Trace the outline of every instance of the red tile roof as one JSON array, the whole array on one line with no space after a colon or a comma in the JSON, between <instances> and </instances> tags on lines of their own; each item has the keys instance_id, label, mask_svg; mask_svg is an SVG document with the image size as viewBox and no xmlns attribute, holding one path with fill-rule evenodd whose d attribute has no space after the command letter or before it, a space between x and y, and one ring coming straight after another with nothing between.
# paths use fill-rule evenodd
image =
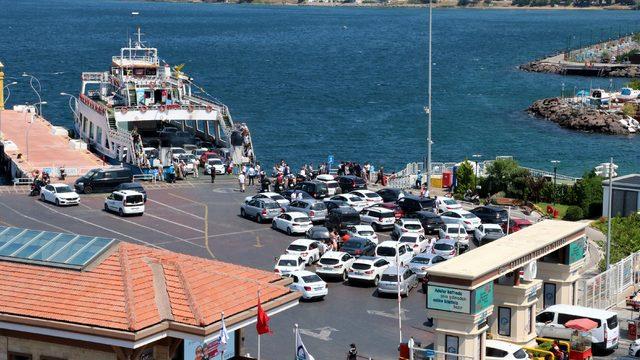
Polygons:
<instances>
[{"instance_id":1,"label":"red tile roof","mask_svg":"<svg viewBox=\"0 0 640 360\"><path fill-rule=\"evenodd\" d=\"M201 327L219 321L223 311L227 318L257 306L257 290L261 290L261 301L265 303L291 293L289 289L281 284L273 284L281 278L273 273L217 261L121 242L101 260L82 271L5 261L0 262L0 314L5 314L59 321L82 325L135 332L166 320Z\"/></svg>"}]
</instances>

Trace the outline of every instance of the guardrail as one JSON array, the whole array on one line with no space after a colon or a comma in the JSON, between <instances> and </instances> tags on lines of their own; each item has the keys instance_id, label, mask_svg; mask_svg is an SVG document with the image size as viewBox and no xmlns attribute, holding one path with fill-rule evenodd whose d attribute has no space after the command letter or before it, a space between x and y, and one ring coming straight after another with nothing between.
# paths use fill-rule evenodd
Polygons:
<instances>
[{"instance_id":1,"label":"guardrail","mask_svg":"<svg viewBox=\"0 0 640 360\"><path fill-rule=\"evenodd\" d=\"M28 185L32 183L34 179L30 178L14 178L13 180L13 184L14 186L19 185Z\"/></svg>"},{"instance_id":2,"label":"guardrail","mask_svg":"<svg viewBox=\"0 0 640 360\"><path fill-rule=\"evenodd\" d=\"M155 182L156 180L156 176L153 174L135 174L137 175L133 175L133 180L134 182L141 181L150 181Z\"/></svg>"}]
</instances>

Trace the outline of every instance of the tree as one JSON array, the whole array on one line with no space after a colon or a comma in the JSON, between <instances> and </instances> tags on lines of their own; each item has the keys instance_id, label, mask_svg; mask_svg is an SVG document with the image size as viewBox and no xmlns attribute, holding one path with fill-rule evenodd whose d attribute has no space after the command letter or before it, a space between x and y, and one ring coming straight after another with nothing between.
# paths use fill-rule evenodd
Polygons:
<instances>
[{"instance_id":1,"label":"tree","mask_svg":"<svg viewBox=\"0 0 640 360\"><path fill-rule=\"evenodd\" d=\"M623 259L629 255L638 251L640 251L640 242L636 240L640 238L640 214L633 214L627 217L618 217L612 218L612 232L611 237L612 241L611 246L611 263L613 264ZM592 224L595 227L606 235L607 233L607 222L604 218ZM604 269L604 263L602 261L599 268Z\"/></svg>"},{"instance_id":2,"label":"tree","mask_svg":"<svg viewBox=\"0 0 640 360\"><path fill-rule=\"evenodd\" d=\"M627 87L629 87L635 90L640 90L640 79L634 79L627 83ZM640 35L639 33L638 35Z\"/></svg>"},{"instance_id":3,"label":"tree","mask_svg":"<svg viewBox=\"0 0 640 360\"><path fill-rule=\"evenodd\" d=\"M635 117L637 111L635 105L631 103L625 103L623 106L622 111L626 116Z\"/></svg>"},{"instance_id":4,"label":"tree","mask_svg":"<svg viewBox=\"0 0 640 360\"><path fill-rule=\"evenodd\" d=\"M519 167L517 162L512 159L498 159L489 164L486 170L487 175L484 185L488 194L492 194L501 191L507 191L509 183L512 179L512 175Z\"/></svg>"},{"instance_id":5,"label":"tree","mask_svg":"<svg viewBox=\"0 0 640 360\"><path fill-rule=\"evenodd\" d=\"M593 170L584 174L582 179L577 182L574 186L578 195L579 202L578 205L582 208L584 216L588 218L593 218L601 215L603 198L602 189L602 182L605 178L598 176Z\"/></svg>"},{"instance_id":6,"label":"tree","mask_svg":"<svg viewBox=\"0 0 640 360\"><path fill-rule=\"evenodd\" d=\"M474 185L476 181L473 168L470 162L466 158L465 161L457 168L456 173L457 185L455 191L456 195L463 195L469 190L473 191Z\"/></svg>"}]
</instances>

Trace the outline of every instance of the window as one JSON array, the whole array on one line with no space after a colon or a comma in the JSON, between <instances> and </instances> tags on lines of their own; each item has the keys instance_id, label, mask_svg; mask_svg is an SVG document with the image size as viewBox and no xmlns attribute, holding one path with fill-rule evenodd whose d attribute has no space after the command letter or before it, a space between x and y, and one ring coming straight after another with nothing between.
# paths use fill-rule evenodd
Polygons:
<instances>
[{"instance_id":1,"label":"window","mask_svg":"<svg viewBox=\"0 0 640 360\"><path fill-rule=\"evenodd\" d=\"M627 216L631 214L636 212L637 208L638 193L635 191L613 190L612 203L612 207L611 211L613 216Z\"/></svg>"},{"instance_id":2,"label":"window","mask_svg":"<svg viewBox=\"0 0 640 360\"><path fill-rule=\"evenodd\" d=\"M89 125L89 136L92 140L94 136L94 126L92 122L90 120Z\"/></svg>"},{"instance_id":3,"label":"window","mask_svg":"<svg viewBox=\"0 0 640 360\"><path fill-rule=\"evenodd\" d=\"M102 128L98 126L96 128L96 141L98 144L102 144Z\"/></svg>"},{"instance_id":4,"label":"window","mask_svg":"<svg viewBox=\"0 0 640 360\"><path fill-rule=\"evenodd\" d=\"M20 353L16 353L10 352L9 351L7 360L32 360L32 355L28 354Z\"/></svg>"},{"instance_id":5,"label":"window","mask_svg":"<svg viewBox=\"0 0 640 360\"><path fill-rule=\"evenodd\" d=\"M445 348L447 353L454 354L458 354L459 346L459 338L456 336L446 335L445 338ZM458 360L458 356L454 355L446 355L444 360Z\"/></svg>"},{"instance_id":6,"label":"window","mask_svg":"<svg viewBox=\"0 0 640 360\"><path fill-rule=\"evenodd\" d=\"M527 308L525 316L524 328L525 334L531 334L533 331L533 306L531 306Z\"/></svg>"},{"instance_id":7,"label":"window","mask_svg":"<svg viewBox=\"0 0 640 360\"><path fill-rule=\"evenodd\" d=\"M543 298L543 306L545 309L548 307L556 304L556 285L552 283L544 283Z\"/></svg>"},{"instance_id":8,"label":"window","mask_svg":"<svg viewBox=\"0 0 640 360\"><path fill-rule=\"evenodd\" d=\"M503 350L487 346L486 349L486 353L485 353L487 357L491 357L502 358L506 357L508 354L508 352Z\"/></svg>"},{"instance_id":9,"label":"window","mask_svg":"<svg viewBox=\"0 0 640 360\"><path fill-rule=\"evenodd\" d=\"M498 334L504 336L511 336L511 308L507 307L498 307Z\"/></svg>"},{"instance_id":10,"label":"window","mask_svg":"<svg viewBox=\"0 0 640 360\"><path fill-rule=\"evenodd\" d=\"M554 319L554 313L552 312L542 312L544 313L540 313L536 318L536 322L539 323L549 323L553 321Z\"/></svg>"}]
</instances>

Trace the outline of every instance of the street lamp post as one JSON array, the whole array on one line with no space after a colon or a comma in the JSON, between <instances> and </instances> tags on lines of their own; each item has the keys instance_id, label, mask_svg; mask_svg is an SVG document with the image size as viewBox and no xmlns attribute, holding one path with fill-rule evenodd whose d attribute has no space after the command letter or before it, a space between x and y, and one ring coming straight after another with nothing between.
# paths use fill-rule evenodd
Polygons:
<instances>
[{"instance_id":1,"label":"street lamp post","mask_svg":"<svg viewBox=\"0 0 640 360\"><path fill-rule=\"evenodd\" d=\"M482 156L481 154L473 154L472 156L475 160L475 170L474 187L474 191L476 192L478 191L478 187L477 183L479 166L479 158L483 157Z\"/></svg>"},{"instance_id":2,"label":"street lamp post","mask_svg":"<svg viewBox=\"0 0 640 360\"><path fill-rule=\"evenodd\" d=\"M558 164L562 161L556 160L553 160L549 161L553 164L554 182L553 191L553 203L554 207L556 205L557 191L557 168Z\"/></svg>"},{"instance_id":3,"label":"street lamp post","mask_svg":"<svg viewBox=\"0 0 640 360\"><path fill-rule=\"evenodd\" d=\"M4 98L2 104L6 104L9 99L11 94L10 90L10 86L15 85L18 83L14 81L14 82L9 83L3 87L3 89L7 89L7 95L5 99ZM2 138L2 113L3 109L0 109L0 138Z\"/></svg>"},{"instance_id":4,"label":"street lamp post","mask_svg":"<svg viewBox=\"0 0 640 360\"><path fill-rule=\"evenodd\" d=\"M36 94L38 98L39 109L38 113L41 117L42 115L42 106L43 102L41 97L39 91L42 91L42 89L40 81L34 76L23 72L22 76L24 77L28 77L30 78L29 83L32 89ZM34 79L38 85L38 90L34 87L33 83Z\"/></svg>"},{"instance_id":5,"label":"street lamp post","mask_svg":"<svg viewBox=\"0 0 640 360\"><path fill-rule=\"evenodd\" d=\"M29 161L29 133L34 121L33 119L33 115L32 114L31 121L29 121L29 126L27 126L27 130L25 134L26 138L25 137L26 143L26 161ZM41 107L42 105L46 105L47 103L46 101L42 101L37 103L33 104L33 107L37 105ZM27 121L26 117L28 112L25 109L25 122Z\"/></svg>"},{"instance_id":6,"label":"street lamp post","mask_svg":"<svg viewBox=\"0 0 640 360\"><path fill-rule=\"evenodd\" d=\"M61 92L60 95L69 97L69 101L68 105L70 109L74 115L77 120L79 117L77 112L77 108L78 100L74 95L63 92ZM75 101L74 106L71 105L71 100Z\"/></svg>"},{"instance_id":7,"label":"street lamp post","mask_svg":"<svg viewBox=\"0 0 640 360\"><path fill-rule=\"evenodd\" d=\"M428 105L424 109L428 116L427 141L427 159L426 163L427 179L427 193L430 194L431 180L432 176L431 157L432 135L432 0L429 0L429 21L428 44Z\"/></svg>"}]
</instances>

